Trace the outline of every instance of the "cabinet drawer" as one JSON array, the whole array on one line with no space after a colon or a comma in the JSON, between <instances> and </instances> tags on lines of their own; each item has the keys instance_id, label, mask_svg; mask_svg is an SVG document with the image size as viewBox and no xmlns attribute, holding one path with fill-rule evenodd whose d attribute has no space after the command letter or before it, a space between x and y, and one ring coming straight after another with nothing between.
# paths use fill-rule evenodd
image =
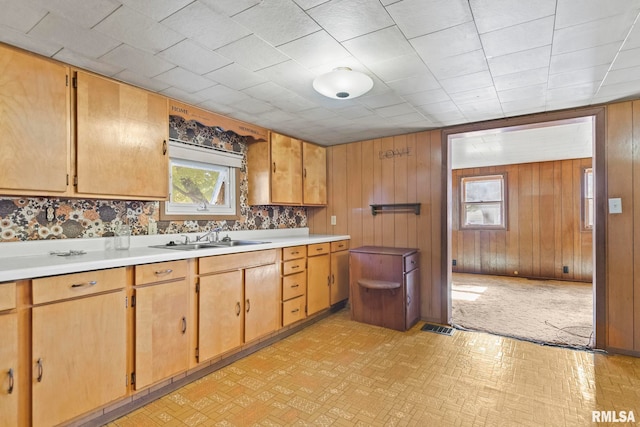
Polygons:
<instances>
[{"instance_id":1,"label":"cabinet drawer","mask_svg":"<svg viewBox=\"0 0 640 427\"><path fill-rule=\"evenodd\" d=\"M177 261L173 261L142 265L137 265L135 268L135 285L139 285L182 278L186 277L187 269L187 260L179 260Z\"/></svg>"},{"instance_id":2,"label":"cabinet drawer","mask_svg":"<svg viewBox=\"0 0 640 427\"><path fill-rule=\"evenodd\" d=\"M285 248L282 249L283 253L283 259L284 261L306 257L306 246L302 245L302 246L289 247Z\"/></svg>"},{"instance_id":3,"label":"cabinet drawer","mask_svg":"<svg viewBox=\"0 0 640 427\"><path fill-rule=\"evenodd\" d=\"M330 243L328 242L326 243L314 244L308 245L308 256L314 256L323 254L331 252L330 251Z\"/></svg>"},{"instance_id":4,"label":"cabinet drawer","mask_svg":"<svg viewBox=\"0 0 640 427\"><path fill-rule=\"evenodd\" d=\"M114 268L116 269L101 270L71 274L35 279L32 282L33 304L38 304L93 294L117 289L124 288L126 284L126 277L125 268Z\"/></svg>"},{"instance_id":5,"label":"cabinet drawer","mask_svg":"<svg viewBox=\"0 0 640 427\"><path fill-rule=\"evenodd\" d=\"M404 272L409 272L413 270L419 266L419 252L416 252L404 258Z\"/></svg>"},{"instance_id":6,"label":"cabinet drawer","mask_svg":"<svg viewBox=\"0 0 640 427\"><path fill-rule=\"evenodd\" d=\"M242 269L263 265L274 264L277 259L276 249L253 251L226 255L222 255L199 258L198 262L199 268L199 274L204 274Z\"/></svg>"},{"instance_id":7,"label":"cabinet drawer","mask_svg":"<svg viewBox=\"0 0 640 427\"><path fill-rule=\"evenodd\" d=\"M17 283L13 282L8 283L0 284L0 311L13 309L16 308L16 284Z\"/></svg>"},{"instance_id":8,"label":"cabinet drawer","mask_svg":"<svg viewBox=\"0 0 640 427\"><path fill-rule=\"evenodd\" d=\"M290 300L283 302L283 317L282 315L283 322L283 326L291 324L306 317L305 312L305 296L301 296Z\"/></svg>"},{"instance_id":9,"label":"cabinet drawer","mask_svg":"<svg viewBox=\"0 0 640 427\"><path fill-rule=\"evenodd\" d=\"M349 249L349 240L343 240L339 241L331 242L331 252L334 252L341 251Z\"/></svg>"},{"instance_id":10,"label":"cabinet drawer","mask_svg":"<svg viewBox=\"0 0 640 427\"><path fill-rule=\"evenodd\" d=\"M305 294L306 290L306 272L301 272L299 273L293 274L282 278L282 299L285 301Z\"/></svg>"},{"instance_id":11,"label":"cabinet drawer","mask_svg":"<svg viewBox=\"0 0 640 427\"><path fill-rule=\"evenodd\" d=\"M299 260L294 260L283 262L282 267L282 274L285 276L291 274L300 272L305 271L306 263L306 259L297 259Z\"/></svg>"}]
</instances>

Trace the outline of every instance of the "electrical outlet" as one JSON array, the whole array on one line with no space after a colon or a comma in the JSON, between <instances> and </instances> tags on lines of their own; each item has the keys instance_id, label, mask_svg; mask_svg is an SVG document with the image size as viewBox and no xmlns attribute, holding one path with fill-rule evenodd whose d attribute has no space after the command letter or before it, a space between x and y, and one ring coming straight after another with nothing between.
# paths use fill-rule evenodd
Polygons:
<instances>
[{"instance_id":1,"label":"electrical outlet","mask_svg":"<svg viewBox=\"0 0 640 427\"><path fill-rule=\"evenodd\" d=\"M332 225L336 225L337 221L335 214L334 216L333 214L330 218L330 224Z\"/></svg>"},{"instance_id":2,"label":"electrical outlet","mask_svg":"<svg viewBox=\"0 0 640 427\"><path fill-rule=\"evenodd\" d=\"M567 274L568 272L569 274L569 267L567 266L563 266L563 273Z\"/></svg>"},{"instance_id":3,"label":"electrical outlet","mask_svg":"<svg viewBox=\"0 0 640 427\"><path fill-rule=\"evenodd\" d=\"M149 221L148 228L148 235L153 235L157 234L157 223L154 221Z\"/></svg>"},{"instance_id":4,"label":"electrical outlet","mask_svg":"<svg viewBox=\"0 0 640 427\"><path fill-rule=\"evenodd\" d=\"M457 266L457 260L455 259L452 260L452 265L455 266Z\"/></svg>"},{"instance_id":5,"label":"electrical outlet","mask_svg":"<svg viewBox=\"0 0 640 427\"><path fill-rule=\"evenodd\" d=\"M55 218L54 213L55 211L53 207L48 207L46 211L46 215L47 221L52 222Z\"/></svg>"}]
</instances>

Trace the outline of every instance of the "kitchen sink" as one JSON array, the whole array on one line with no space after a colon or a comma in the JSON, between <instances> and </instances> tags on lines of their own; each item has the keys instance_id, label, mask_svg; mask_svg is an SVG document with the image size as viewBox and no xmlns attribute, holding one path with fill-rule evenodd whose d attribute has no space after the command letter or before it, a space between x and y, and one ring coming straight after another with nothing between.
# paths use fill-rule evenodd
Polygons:
<instances>
[{"instance_id":1,"label":"kitchen sink","mask_svg":"<svg viewBox=\"0 0 640 427\"><path fill-rule=\"evenodd\" d=\"M192 250L216 248L221 248L237 246L244 246L268 243L264 241L240 240L232 240L230 241L208 242L182 243L171 242L164 245L154 245L149 247L156 248L178 250Z\"/></svg>"}]
</instances>

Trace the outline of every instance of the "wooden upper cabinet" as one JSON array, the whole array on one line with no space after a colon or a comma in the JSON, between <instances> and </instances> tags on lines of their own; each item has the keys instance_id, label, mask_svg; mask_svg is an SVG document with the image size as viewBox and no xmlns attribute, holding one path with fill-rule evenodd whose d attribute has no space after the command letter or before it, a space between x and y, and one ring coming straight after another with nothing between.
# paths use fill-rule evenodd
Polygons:
<instances>
[{"instance_id":1,"label":"wooden upper cabinet","mask_svg":"<svg viewBox=\"0 0 640 427\"><path fill-rule=\"evenodd\" d=\"M77 80L76 104L77 152L77 192L86 195L148 200L166 199L168 195L168 157L167 153L168 133L168 120L167 99L159 95L131 86L84 72L78 71L76 76Z\"/></svg>"},{"instance_id":2,"label":"wooden upper cabinet","mask_svg":"<svg viewBox=\"0 0 640 427\"><path fill-rule=\"evenodd\" d=\"M326 205L326 148L283 135L272 132L269 141L260 141L251 143L248 148L247 161L249 188L248 200L250 205L287 205L291 206L306 205Z\"/></svg>"},{"instance_id":3,"label":"wooden upper cabinet","mask_svg":"<svg viewBox=\"0 0 640 427\"><path fill-rule=\"evenodd\" d=\"M326 173L327 169L326 154L326 148L321 146L302 141L303 177L303 204L308 205L327 205Z\"/></svg>"},{"instance_id":4,"label":"wooden upper cabinet","mask_svg":"<svg viewBox=\"0 0 640 427\"><path fill-rule=\"evenodd\" d=\"M0 154L0 194L33 195L46 195L52 193L59 196L68 191L67 178L70 167L70 109L69 105L70 99L68 83L69 68L61 64L0 45L0 132L2 143Z\"/></svg>"}]
</instances>

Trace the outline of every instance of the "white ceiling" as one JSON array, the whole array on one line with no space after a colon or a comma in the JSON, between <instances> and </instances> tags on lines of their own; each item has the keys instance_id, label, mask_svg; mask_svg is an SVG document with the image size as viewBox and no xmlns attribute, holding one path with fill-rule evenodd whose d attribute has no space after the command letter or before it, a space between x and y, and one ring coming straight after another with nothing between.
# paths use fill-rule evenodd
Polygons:
<instances>
[{"instance_id":1,"label":"white ceiling","mask_svg":"<svg viewBox=\"0 0 640 427\"><path fill-rule=\"evenodd\" d=\"M203 108L313 142L330 145L452 125L588 105L640 96L640 0L197 0L0 0L0 41L145 88ZM312 90L312 80L318 75L344 65L372 76L375 86L367 95L351 100L326 99Z\"/></svg>"}]
</instances>

